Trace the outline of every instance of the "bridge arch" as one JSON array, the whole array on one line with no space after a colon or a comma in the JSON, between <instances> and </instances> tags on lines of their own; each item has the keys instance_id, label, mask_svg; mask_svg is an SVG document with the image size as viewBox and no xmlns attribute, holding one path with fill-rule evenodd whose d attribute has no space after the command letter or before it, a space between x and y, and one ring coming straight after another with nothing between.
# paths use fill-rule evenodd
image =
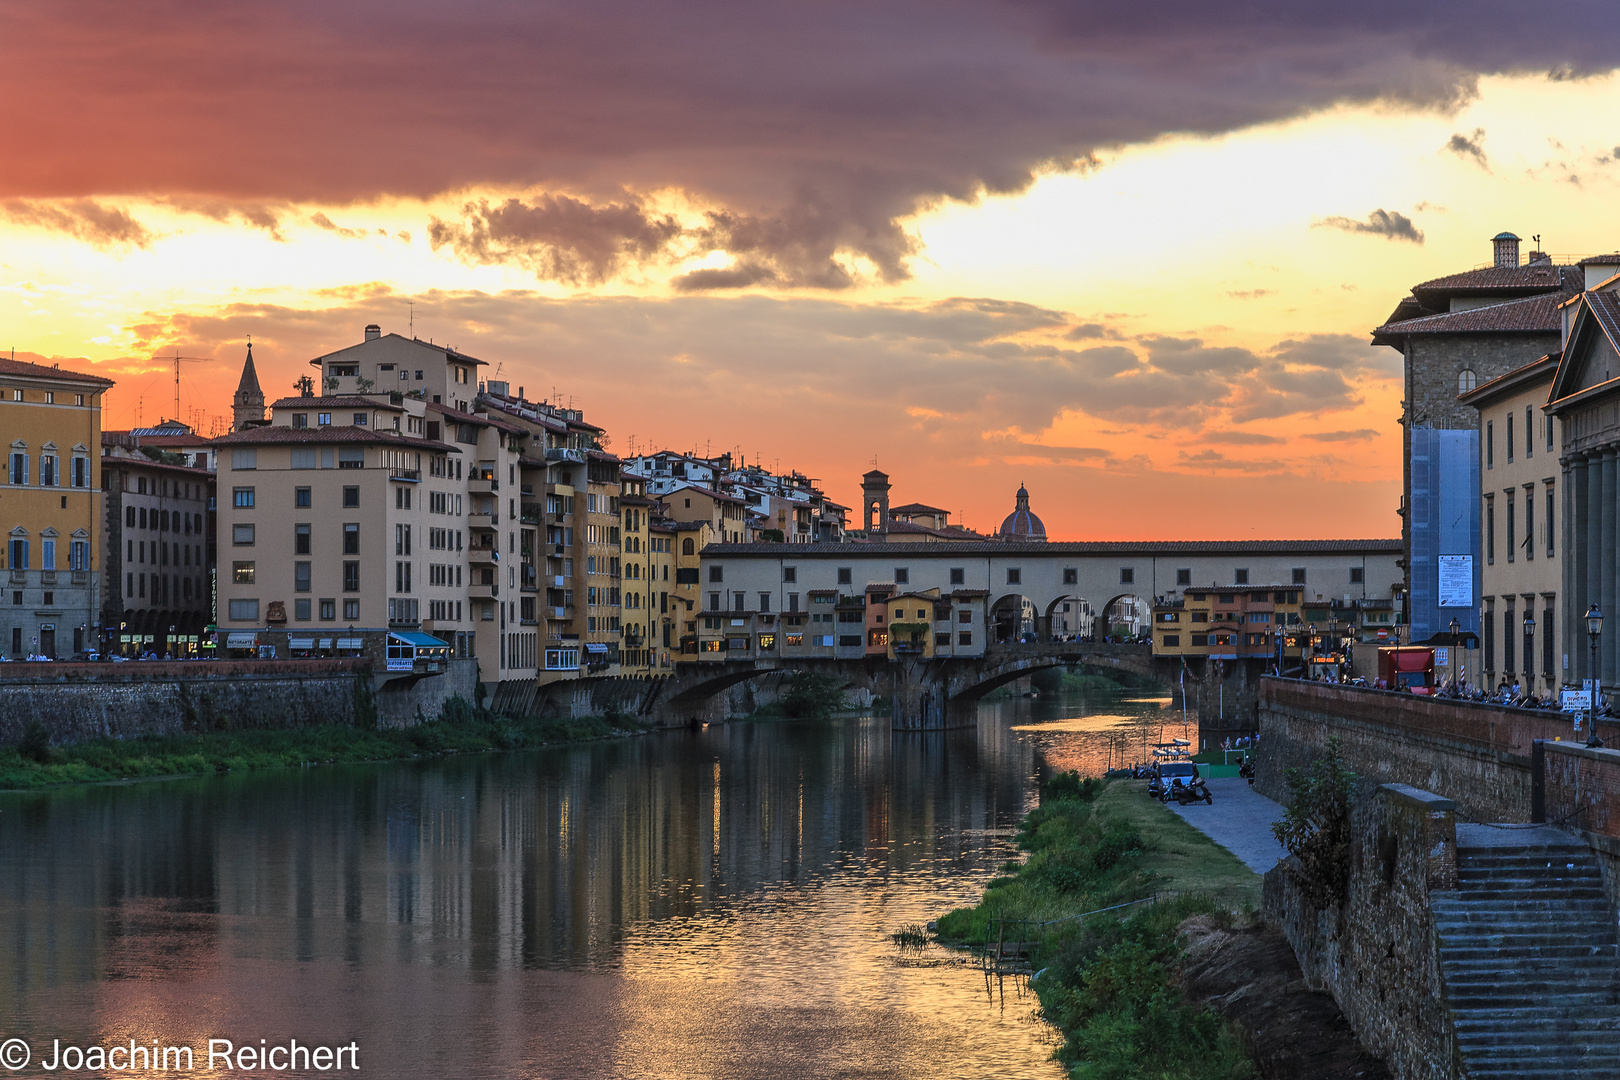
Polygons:
<instances>
[{"instance_id":1,"label":"bridge arch","mask_svg":"<svg viewBox=\"0 0 1620 1080\"><path fill-rule=\"evenodd\" d=\"M1152 611L1152 601L1132 591L1116 593L1105 603L1097 613L1098 626L1095 632L1099 639L1105 636L1132 636L1140 634L1151 629Z\"/></svg>"},{"instance_id":2,"label":"bridge arch","mask_svg":"<svg viewBox=\"0 0 1620 1080\"><path fill-rule=\"evenodd\" d=\"M1001 595L987 610L989 641L998 644L1017 643L1028 639L1038 633L1040 622L1040 608L1027 596L1021 593L1014 592Z\"/></svg>"}]
</instances>

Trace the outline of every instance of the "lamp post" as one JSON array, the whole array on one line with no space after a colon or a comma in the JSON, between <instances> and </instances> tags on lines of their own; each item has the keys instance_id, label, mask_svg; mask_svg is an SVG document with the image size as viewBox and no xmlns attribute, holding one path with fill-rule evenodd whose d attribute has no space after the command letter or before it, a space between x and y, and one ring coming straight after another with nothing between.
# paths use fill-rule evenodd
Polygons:
<instances>
[{"instance_id":1,"label":"lamp post","mask_svg":"<svg viewBox=\"0 0 1620 1080\"><path fill-rule=\"evenodd\" d=\"M1454 617L1449 621L1449 629L1451 637L1451 643L1448 652L1451 661L1448 665L1451 670L1451 674L1454 690L1460 689L1456 684L1455 666L1456 668L1455 653L1459 644L1459 635L1460 625L1459 620Z\"/></svg>"},{"instance_id":2,"label":"lamp post","mask_svg":"<svg viewBox=\"0 0 1620 1080\"><path fill-rule=\"evenodd\" d=\"M1527 605L1523 619L1524 637L1524 647L1523 664L1527 695L1531 695L1533 691L1534 633L1536 624L1532 610Z\"/></svg>"},{"instance_id":3,"label":"lamp post","mask_svg":"<svg viewBox=\"0 0 1620 1080\"><path fill-rule=\"evenodd\" d=\"M1593 603L1585 613L1591 653L1591 689L1589 699L1588 715L1590 728L1587 746L1600 748L1603 744L1596 731L1596 711L1597 697L1600 691L1599 654L1599 647L1604 617L1597 604Z\"/></svg>"},{"instance_id":4,"label":"lamp post","mask_svg":"<svg viewBox=\"0 0 1620 1080\"><path fill-rule=\"evenodd\" d=\"M1316 626L1310 622L1307 626L1307 635L1306 642L1311 654L1310 660L1314 661L1317 649ZM1312 677L1312 669L1305 656L1305 648L1301 648L1302 676L1308 680Z\"/></svg>"}]
</instances>

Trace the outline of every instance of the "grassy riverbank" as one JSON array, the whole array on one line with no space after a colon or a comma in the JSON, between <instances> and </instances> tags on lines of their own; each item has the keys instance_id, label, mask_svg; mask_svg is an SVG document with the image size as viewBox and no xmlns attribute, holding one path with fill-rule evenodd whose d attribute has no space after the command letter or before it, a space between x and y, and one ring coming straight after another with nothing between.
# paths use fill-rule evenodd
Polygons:
<instances>
[{"instance_id":1,"label":"grassy riverbank","mask_svg":"<svg viewBox=\"0 0 1620 1080\"><path fill-rule=\"evenodd\" d=\"M1043 788L1042 805L1024 819L1019 837L1028 859L1006 865L1007 876L992 880L979 906L950 912L937 923L941 941L967 945L1003 940L1032 942L1031 965L1041 974L1032 982L1046 1016L1062 1030L1066 1040L1057 1054L1075 1077L1091 1080L1238 1080L1253 1074L1239 1037L1212 1011L1186 1003L1174 977L1180 955L1175 928L1192 916L1205 915L1228 925L1258 904L1260 880L1234 857L1129 782L1082 781L1066 773ZM1159 901L1081 919L1073 916L1156 895Z\"/></svg>"},{"instance_id":2,"label":"grassy riverbank","mask_svg":"<svg viewBox=\"0 0 1620 1080\"><path fill-rule=\"evenodd\" d=\"M628 734L644 729L621 718L505 718L453 697L437 719L406 729L369 730L337 725L285 730L261 730L97 740L65 747L49 746L38 729L19 746L0 747L0 789L34 789L59 785L321 764L398 760L450 754L528 748Z\"/></svg>"}]
</instances>

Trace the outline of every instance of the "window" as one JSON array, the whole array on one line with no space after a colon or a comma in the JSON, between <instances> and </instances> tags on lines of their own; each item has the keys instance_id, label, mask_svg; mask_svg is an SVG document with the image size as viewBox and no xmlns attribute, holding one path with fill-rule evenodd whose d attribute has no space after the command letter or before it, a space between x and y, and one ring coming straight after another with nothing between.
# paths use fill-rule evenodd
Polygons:
<instances>
[{"instance_id":1,"label":"window","mask_svg":"<svg viewBox=\"0 0 1620 1080\"><path fill-rule=\"evenodd\" d=\"M1495 558L1495 528L1494 495L1485 495L1485 528L1486 554L1487 564L1494 564Z\"/></svg>"},{"instance_id":2,"label":"window","mask_svg":"<svg viewBox=\"0 0 1620 1080\"><path fill-rule=\"evenodd\" d=\"M1515 500L1513 492L1505 492L1506 522L1506 560L1510 563L1515 561Z\"/></svg>"},{"instance_id":3,"label":"window","mask_svg":"<svg viewBox=\"0 0 1620 1080\"><path fill-rule=\"evenodd\" d=\"M85 488L90 486L90 462L88 458L76 455L72 460L71 486L78 488Z\"/></svg>"},{"instance_id":4,"label":"window","mask_svg":"<svg viewBox=\"0 0 1620 1080\"><path fill-rule=\"evenodd\" d=\"M1008 568L1006 572L1006 583L1010 585L1016 585L1021 584L1021 568Z\"/></svg>"},{"instance_id":5,"label":"window","mask_svg":"<svg viewBox=\"0 0 1620 1080\"><path fill-rule=\"evenodd\" d=\"M837 569L837 584L852 584L852 568L846 567L842 567Z\"/></svg>"},{"instance_id":6,"label":"window","mask_svg":"<svg viewBox=\"0 0 1620 1080\"><path fill-rule=\"evenodd\" d=\"M234 584L251 584L255 582L256 572L256 563L252 561L235 561L232 565L232 579Z\"/></svg>"},{"instance_id":7,"label":"window","mask_svg":"<svg viewBox=\"0 0 1620 1080\"><path fill-rule=\"evenodd\" d=\"M967 571L962 567L956 565L951 568L951 585L962 585L967 583Z\"/></svg>"},{"instance_id":8,"label":"window","mask_svg":"<svg viewBox=\"0 0 1620 1080\"><path fill-rule=\"evenodd\" d=\"M1546 489L1546 510L1544 527L1546 536L1546 553L1549 558L1554 557L1554 540L1555 498L1553 486L1548 485Z\"/></svg>"},{"instance_id":9,"label":"window","mask_svg":"<svg viewBox=\"0 0 1620 1080\"><path fill-rule=\"evenodd\" d=\"M296 447L290 450L290 468L297 470L312 470L319 467L317 448L304 448Z\"/></svg>"},{"instance_id":10,"label":"window","mask_svg":"<svg viewBox=\"0 0 1620 1080\"><path fill-rule=\"evenodd\" d=\"M342 506L347 507L357 507L360 505L359 494L359 488L356 486L344 486L342 496Z\"/></svg>"},{"instance_id":11,"label":"window","mask_svg":"<svg viewBox=\"0 0 1620 1080\"><path fill-rule=\"evenodd\" d=\"M70 542L70 570L85 571L90 569L89 541L76 539Z\"/></svg>"},{"instance_id":12,"label":"window","mask_svg":"<svg viewBox=\"0 0 1620 1080\"><path fill-rule=\"evenodd\" d=\"M682 554L689 557L695 553L695 548L694 539L687 538L682 540Z\"/></svg>"},{"instance_id":13,"label":"window","mask_svg":"<svg viewBox=\"0 0 1620 1080\"><path fill-rule=\"evenodd\" d=\"M1207 647L1209 643L1207 634L1194 634L1190 636L1190 647Z\"/></svg>"},{"instance_id":14,"label":"window","mask_svg":"<svg viewBox=\"0 0 1620 1080\"><path fill-rule=\"evenodd\" d=\"M303 429L308 427L308 413L295 413L292 417L292 427L296 429Z\"/></svg>"},{"instance_id":15,"label":"window","mask_svg":"<svg viewBox=\"0 0 1620 1080\"><path fill-rule=\"evenodd\" d=\"M795 583L797 579L796 576L796 567L783 567L783 583Z\"/></svg>"},{"instance_id":16,"label":"window","mask_svg":"<svg viewBox=\"0 0 1620 1080\"><path fill-rule=\"evenodd\" d=\"M240 621L257 622L259 617L259 599L230 599L229 604L229 618L234 621Z\"/></svg>"},{"instance_id":17,"label":"window","mask_svg":"<svg viewBox=\"0 0 1620 1080\"><path fill-rule=\"evenodd\" d=\"M1553 420L1552 416L1545 416L1544 420L1546 440L1546 450L1550 453L1554 451L1554 443Z\"/></svg>"},{"instance_id":18,"label":"window","mask_svg":"<svg viewBox=\"0 0 1620 1080\"><path fill-rule=\"evenodd\" d=\"M1349 570L1349 582L1352 584L1364 584L1364 567L1351 567Z\"/></svg>"},{"instance_id":19,"label":"window","mask_svg":"<svg viewBox=\"0 0 1620 1080\"><path fill-rule=\"evenodd\" d=\"M1166 647L1179 647L1180 643L1180 634L1175 635L1165 635L1163 638L1163 645Z\"/></svg>"},{"instance_id":20,"label":"window","mask_svg":"<svg viewBox=\"0 0 1620 1080\"><path fill-rule=\"evenodd\" d=\"M958 631L957 642L959 646L972 646L972 631Z\"/></svg>"},{"instance_id":21,"label":"window","mask_svg":"<svg viewBox=\"0 0 1620 1080\"><path fill-rule=\"evenodd\" d=\"M29 540L24 537L13 537L10 542L10 567L14 570L28 569L29 565Z\"/></svg>"},{"instance_id":22,"label":"window","mask_svg":"<svg viewBox=\"0 0 1620 1080\"><path fill-rule=\"evenodd\" d=\"M963 609L958 612L958 619L959 623L964 624L971 625L973 621L973 612L969 609Z\"/></svg>"},{"instance_id":23,"label":"window","mask_svg":"<svg viewBox=\"0 0 1620 1080\"><path fill-rule=\"evenodd\" d=\"M364 449L356 447L339 447L337 465L338 469L360 469L364 467Z\"/></svg>"},{"instance_id":24,"label":"window","mask_svg":"<svg viewBox=\"0 0 1620 1080\"><path fill-rule=\"evenodd\" d=\"M256 448L247 447L245 448L232 448L232 470L256 470Z\"/></svg>"},{"instance_id":25,"label":"window","mask_svg":"<svg viewBox=\"0 0 1620 1080\"><path fill-rule=\"evenodd\" d=\"M1292 569L1292 574L1291 583L1297 585L1302 585L1306 584L1306 568L1297 567Z\"/></svg>"},{"instance_id":26,"label":"window","mask_svg":"<svg viewBox=\"0 0 1620 1080\"><path fill-rule=\"evenodd\" d=\"M359 523L344 523L343 528L343 554L359 554Z\"/></svg>"},{"instance_id":27,"label":"window","mask_svg":"<svg viewBox=\"0 0 1620 1080\"><path fill-rule=\"evenodd\" d=\"M350 621L358 620L360 617L360 604L358 599L345 599L343 602L343 618Z\"/></svg>"},{"instance_id":28,"label":"window","mask_svg":"<svg viewBox=\"0 0 1620 1080\"><path fill-rule=\"evenodd\" d=\"M721 610L720 605L721 594L718 592L710 592L708 595L708 610L713 611Z\"/></svg>"},{"instance_id":29,"label":"window","mask_svg":"<svg viewBox=\"0 0 1620 1080\"><path fill-rule=\"evenodd\" d=\"M28 454L15 451L10 456L10 483L14 485L26 485L28 481Z\"/></svg>"},{"instance_id":30,"label":"window","mask_svg":"<svg viewBox=\"0 0 1620 1080\"><path fill-rule=\"evenodd\" d=\"M768 592L758 592L759 601L758 612L767 613L771 611L771 594Z\"/></svg>"},{"instance_id":31,"label":"window","mask_svg":"<svg viewBox=\"0 0 1620 1080\"><path fill-rule=\"evenodd\" d=\"M709 567L708 578L711 583L724 582L723 571L724 569L722 565L712 565Z\"/></svg>"},{"instance_id":32,"label":"window","mask_svg":"<svg viewBox=\"0 0 1620 1080\"><path fill-rule=\"evenodd\" d=\"M232 540L234 546L251 546L255 544L256 525L249 523L247 524L233 524L232 529Z\"/></svg>"},{"instance_id":33,"label":"window","mask_svg":"<svg viewBox=\"0 0 1620 1080\"><path fill-rule=\"evenodd\" d=\"M1181 568L1177 570L1177 586L1186 586L1191 584L1191 568Z\"/></svg>"},{"instance_id":34,"label":"window","mask_svg":"<svg viewBox=\"0 0 1620 1080\"><path fill-rule=\"evenodd\" d=\"M343 583L342 592L358 592L360 588L360 563L356 561L344 561L343 566Z\"/></svg>"},{"instance_id":35,"label":"window","mask_svg":"<svg viewBox=\"0 0 1620 1080\"><path fill-rule=\"evenodd\" d=\"M233 507L238 508L255 508L255 489L251 487L238 487L233 489Z\"/></svg>"},{"instance_id":36,"label":"window","mask_svg":"<svg viewBox=\"0 0 1620 1080\"><path fill-rule=\"evenodd\" d=\"M53 454L46 454L42 453L40 457L40 464L39 481L42 486L57 486L57 466L58 458Z\"/></svg>"},{"instance_id":37,"label":"window","mask_svg":"<svg viewBox=\"0 0 1620 1080\"><path fill-rule=\"evenodd\" d=\"M1534 492L1533 485L1527 485L1525 492L1523 532L1525 537L1524 545L1526 561L1530 561L1534 559L1535 539L1534 512Z\"/></svg>"},{"instance_id":38,"label":"window","mask_svg":"<svg viewBox=\"0 0 1620 1080\"><path fill-rule=\"evenodd\" d=\"M83 394L75 394L75 404L82 407L85 403L85 398Z\"/></svg>"},{"instance_id":39,"label":"window","mask_svg":"<svg viewBox=\"0 0 1620 1080\"><path fill-rule=\"evenodd\" d=\"M1477 385L1477 374L1471 369L1465 369L1459 373L1458 380L1458 391L1459 395L1467 393L1473 390Z\"/></svg>"},{"instance_id":40,"label":"window","mask_svg":"<svg viewBox=\"0 0 1620 1080\"><path fill-rule=\"evenodd\" d=\"M1544 674L1551 676L1555 669L1555 658L1553 625L1554 611L1551 598L1544 598L1544 603L1548 604L1543 614L1543 650L1542 665Z\"/></svg>"},{"instance_id":41,"label":"window","mask_svg":"<svg viewBox=\"0 0 1620 1080\"><path fill-rule=\"evenodd\" d=\"M308 508L312 506L311 495L311 488L307 487L297 487L295 490L295 508Z\"/></svg>"},{"instance_id":42,"label":"window","mask_svg":"<svg viewBox=\"0 0 1620 1080\"><path fill-rule=\"evenodd\" d=\"M1241 585L1247 585L1249 582L1249 570L1246 568L1236 568L1234 571L1234 584Z\"/></svg>"},{"instance_id":43,"label":"window","mask_svg":"<svg viewBox=\"0 0 1620 1080\"><path fill-rule=\"evenodd\" d=\"M1526 404L1524 422L1525 454L1526 459L1533 457L1533 435L1532 412L1531 406Z\"/></svg>"},{"instance_id":44,"label":"window","mask_svg":"<svg viewBox=\"0 0 1620 1080\"><path fill-rule=\"evenodd\" d=\"M353 422L354 426L366 426L367 422L367 414L362 412L353 413Z\"/></svg>"},{"instance_id":45,"label":"window","mask_svg":"<svg viewBox=\"0 0 1620 1080\"><path fill-rule=\"evenodd\" d=\"M1486 469L1494 469L1494 421L1487 421L1486 426L1485 449Z\"/></svg>"},{"instance_id":46,"label":"window","mask_svg":"<svg viewBox=\"0 0 1620 1080\"><path fill-rule=\"evenodd\" d=\"M909 584L909 569L904 567L897 567L894 571L894 579L897 584Z\"/></svg>"},{"instance_id":47,"label":"window","mask_svg":"<svg viewBox=\"0 0 1620 1080\"><path fill-rule=\"evenodd\" d=\"M311 592L311 563L306 561L295 562L294 587L294 592ZM307 613L308 601L304 601Z\"/></svg>"},{"instance_id":48,"label":"window","mask_svg":"<svg viewBox=\"0 0 1620 1080\"><path fill-rule=\"evenodd\" d=\"M330 426L331 422L331 414L328 412L322 412L317 414L317 424L320 426Z\"/></svg>"},{"instance_id":49,"label":"window","mask_svg":"<svg viewBox=\"0 0 1620 1080\"><path fill-rule=\"evenodd\" d=\"M41 552L42 550L41 569L46 570L57 570L56 547L56 541L53 537L47 536L42 539Z\"/></svg>"},{"instance_id":50,"label":"window","mask_svg":"<svg viewBox=\"0 0 1620 1080\"><path fill-rule=\"evenodd\" d=\"M311 525L306 523L295 524L295 539L294 554L307 555L311 553Z\"/></svg>"},{"instance_id":51,"label":"window","mask_svg":"<svg viewBox=\"0 0 1620 1080\"><path fill-rule=\"evenodd\" d=\"M1506 416L1505 439L1506 461L1511 464L1514 460L1514 416L1510 413Z\"/></svg>"},{"instance_id":52,"label":"window","mask_svg":"<svg viewBox=\"0 0 1620 1080\"><path fill-rule=\"evenodd\" d=\"M1134 567L1125 567L1120 569L1120 584L1134 584Z\"/></svg>"}]
</instances>

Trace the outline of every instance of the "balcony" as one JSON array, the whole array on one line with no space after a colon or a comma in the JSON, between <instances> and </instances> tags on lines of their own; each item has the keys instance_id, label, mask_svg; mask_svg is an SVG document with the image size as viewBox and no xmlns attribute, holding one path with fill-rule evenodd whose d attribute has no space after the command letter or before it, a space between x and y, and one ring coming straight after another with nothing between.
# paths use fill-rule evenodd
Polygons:
<instances>
[{"instance_id":1,"label":"balcony","mask_svg":"<svg viewBox=\"0 0 1620 1080\"><path fill-rule=\"evenodd\" d=\"M41 570L41 583L48 585L56 584L57 579L57 572L54 570Z\"/></svg>"},{"instance_id":2,"label":"balcony","mask_svg":"<svg viewBox=\"0 0 1620 1080\"><path fill-rule=\"evenodd\" d=\"M90 572L83 570L76 570L71 573L72 584L77 585L85 585L89 584L90 578Z\"/></svg>"},{"instance_id":3,"label":"balcony","mask_svg":"<svg viewBox=\"0 0 1620 1080\"><path fill-rule=\"evenodd\" d=\"M391 468L389 471L391 479L412 482L420 482L421 478L421 471L417 469Z\"/></svg>"},{"instance_id":4,"label":"balcony","mask_svg":"<svg viewBox=\"0 0 1620 1080\"><path fill-rule=\"evenodd\" d=\"M520 507L520 520L527 524L542 524L545 520L545 512L542 504L534 502L521 502Z\"/></svg>"},{"instance_id":5,"label":"balcony","mask_svg":"<svg viewBox=\"0 0 1620 1080\"><path fill-rule=\"evenodd\" d=\"M12 569L10 572L10 581L15 584L21 584L26 582L27 578L27 571L24 569Z\"/></svg>"},{"instance_id":6,"label":"balcony","mask_svg":"<svg viewBox=\"0 0 1620 1080\"><path fill-rule=\"evenodd\" d=\"M559 620L571 620L574 616L575 609L571 606L566 607L551 607L546 609L548 618Z\"/></svg>"},{"instance_id":7,"label":"balcony","mask_svg":"<svg viewBox=\"0 0 1620 1080\"><path fill-rule=\"evenodd\" d=\"M498 523L497 516L492 513L480 512L467 513L466 521L469 529L494 529Z\"/></svg>"},{"instance_id":8,"label":"balcony","mask_svg":"<svg viewBox=\"0 0 1620 1080\"><path fill-rule=\"evenodd\" d=\"M470 584L467 588L467 594L470 599L496 599L499 594L498 582Z\"/></svg>"},{"instance_id":9,"label":"balcony","mask_svg":"<svg viewBox=\"0 0 1620 1080\"><path fill-rule=\"evenodd\" d=\"M499 490L499 482L492 477L473 477L468 480L467 490L473 494L493 494Z\"/></svg>"},{"instance_id":10,"label":"balcony","mask_svg":"<svg viewBox=\"0 0 1620 1080\"><path fill-rule=\"evenodd\" d=\"M492 564L498 562L498 550L492 545L469 545L466 550L468 562L476 564Z\"/></svg>"},{"instance_id":11,"label":"balcony","mask_svg":"<svg viewBox=\"0 0 1620 1080\"><path fill-rule=\"evenodd\" d=\"M564 461L583 464L586 460L584 451L571 448L550 448L545 451L545 459L549 462L559 462Z\"/></svg>"}]
</instances>

